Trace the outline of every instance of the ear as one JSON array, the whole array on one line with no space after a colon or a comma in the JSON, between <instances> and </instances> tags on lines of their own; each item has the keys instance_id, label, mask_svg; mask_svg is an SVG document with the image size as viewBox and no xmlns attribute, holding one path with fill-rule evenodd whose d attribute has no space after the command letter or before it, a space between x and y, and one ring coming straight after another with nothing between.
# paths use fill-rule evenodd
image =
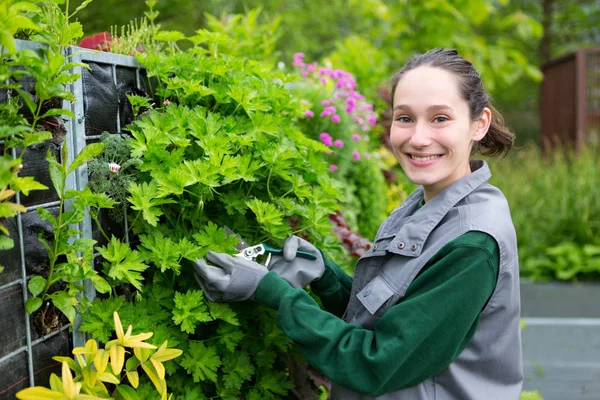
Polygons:
<instances>
[{"instance_id":1,"label":"ear","mask_svg":"<svg viewBox=\"0 0 600 400\"><path fill-rule=\"evenodd\" d=\"M491 122L492 114L491 110L487 107L485 107L480 117L474 123L474 129L472 135L472 140L477 142L482 140L488 132Z\"/></svg>"}]
</instances>

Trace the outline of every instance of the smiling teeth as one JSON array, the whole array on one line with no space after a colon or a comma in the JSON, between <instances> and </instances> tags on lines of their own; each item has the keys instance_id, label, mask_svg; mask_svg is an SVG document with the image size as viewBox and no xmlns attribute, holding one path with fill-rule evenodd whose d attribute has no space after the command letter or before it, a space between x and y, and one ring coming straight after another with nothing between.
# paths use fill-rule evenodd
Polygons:
<instances>
[{"instance_id":1,"label":"smiling teeth","mask_svg":"<svg viewBox=\"0 0 600 400\"><path fill-rule=\"evenodd\" d=\"M420 161L427 161L436 159L442 156L439 155L436 155L423 157L413 156L415 155L410 155L410 156L413 160Z\"/></svg>"}]
</instances>

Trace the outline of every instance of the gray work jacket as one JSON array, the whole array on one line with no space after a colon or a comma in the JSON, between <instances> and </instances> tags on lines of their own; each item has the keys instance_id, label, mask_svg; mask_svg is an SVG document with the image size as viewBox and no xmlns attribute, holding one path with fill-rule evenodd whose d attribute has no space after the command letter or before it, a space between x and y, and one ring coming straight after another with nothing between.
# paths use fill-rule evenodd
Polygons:
<instances>
[{"instance_id":1,"label":"gray work jacket","mask_svg":"<svg viewBox=\"0 0 600 400\"><path fill-rule=\"evenodd\" d=\"M419 400L519 400L523 379L522 350L521 345L519 275L516 236L507 202L501 191L487 183L491 173L485 161L471 161L472 173L451 184L415 213L423 194L422 186L417 189L382 223L370 251L361 257L356 266L350 300L343 318L347 322L357 324L372 330L376 322L388 309L401 301L411 283L423 267L444 245L468 231L482 231L492 236L498 244L500 255L499 273L495 289L488 303L481 312L479 324L472 341L448 368L417 385L375 397L364 395L334 384L330 395L333 400L361 400L374 399Z\"/></svg>"}]
</instances>

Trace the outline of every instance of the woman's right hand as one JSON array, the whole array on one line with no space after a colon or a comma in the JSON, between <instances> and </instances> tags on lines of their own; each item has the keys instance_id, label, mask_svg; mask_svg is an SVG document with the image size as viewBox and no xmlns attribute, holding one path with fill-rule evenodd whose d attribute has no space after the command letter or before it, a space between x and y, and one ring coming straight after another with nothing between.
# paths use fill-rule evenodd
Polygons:
<instances>
[{"instance_id":1,"label":"woman's right hand","mask_svg":"<svg viewBox=\"0 0 600 400\"><path fill-rule=\"evenodd\" d=\"M297 236L291 236L286 239L283 248L283 256L273 256L269 264L268 269L275 272L278 276L285 280L293 287L298 288L302 288L322 277L325 267L323 257L319 249L307 241ZM298 251L303 251L314 255L317 259L311 260L300 257L296 257Z\"/></svg>"}]
</instances>

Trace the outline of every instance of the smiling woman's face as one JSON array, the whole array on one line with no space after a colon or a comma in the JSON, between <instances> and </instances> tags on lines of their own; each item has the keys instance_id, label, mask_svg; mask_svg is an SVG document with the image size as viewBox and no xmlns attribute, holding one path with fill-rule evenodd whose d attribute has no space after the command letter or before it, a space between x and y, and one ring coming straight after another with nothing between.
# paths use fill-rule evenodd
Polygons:
<instances>
[{"instance_id":1,"label":"smiling woman's face","mask_svg":"<svg viewBox=\"0 0 600 400\"><path fill-rule=\"evenodd\" d=\"M390 136L393 151L405 173L412 182L425 186L425 201L430 199L452 183L470 173L469 162L472 142L482 140L489 125L487 109L478 121L473 121L470 116L468 103L460 94L458 81L455 75L440 68L422 66L405 73L397 85L393 101L393 120Z\"/></svg>"}]
</instances>

